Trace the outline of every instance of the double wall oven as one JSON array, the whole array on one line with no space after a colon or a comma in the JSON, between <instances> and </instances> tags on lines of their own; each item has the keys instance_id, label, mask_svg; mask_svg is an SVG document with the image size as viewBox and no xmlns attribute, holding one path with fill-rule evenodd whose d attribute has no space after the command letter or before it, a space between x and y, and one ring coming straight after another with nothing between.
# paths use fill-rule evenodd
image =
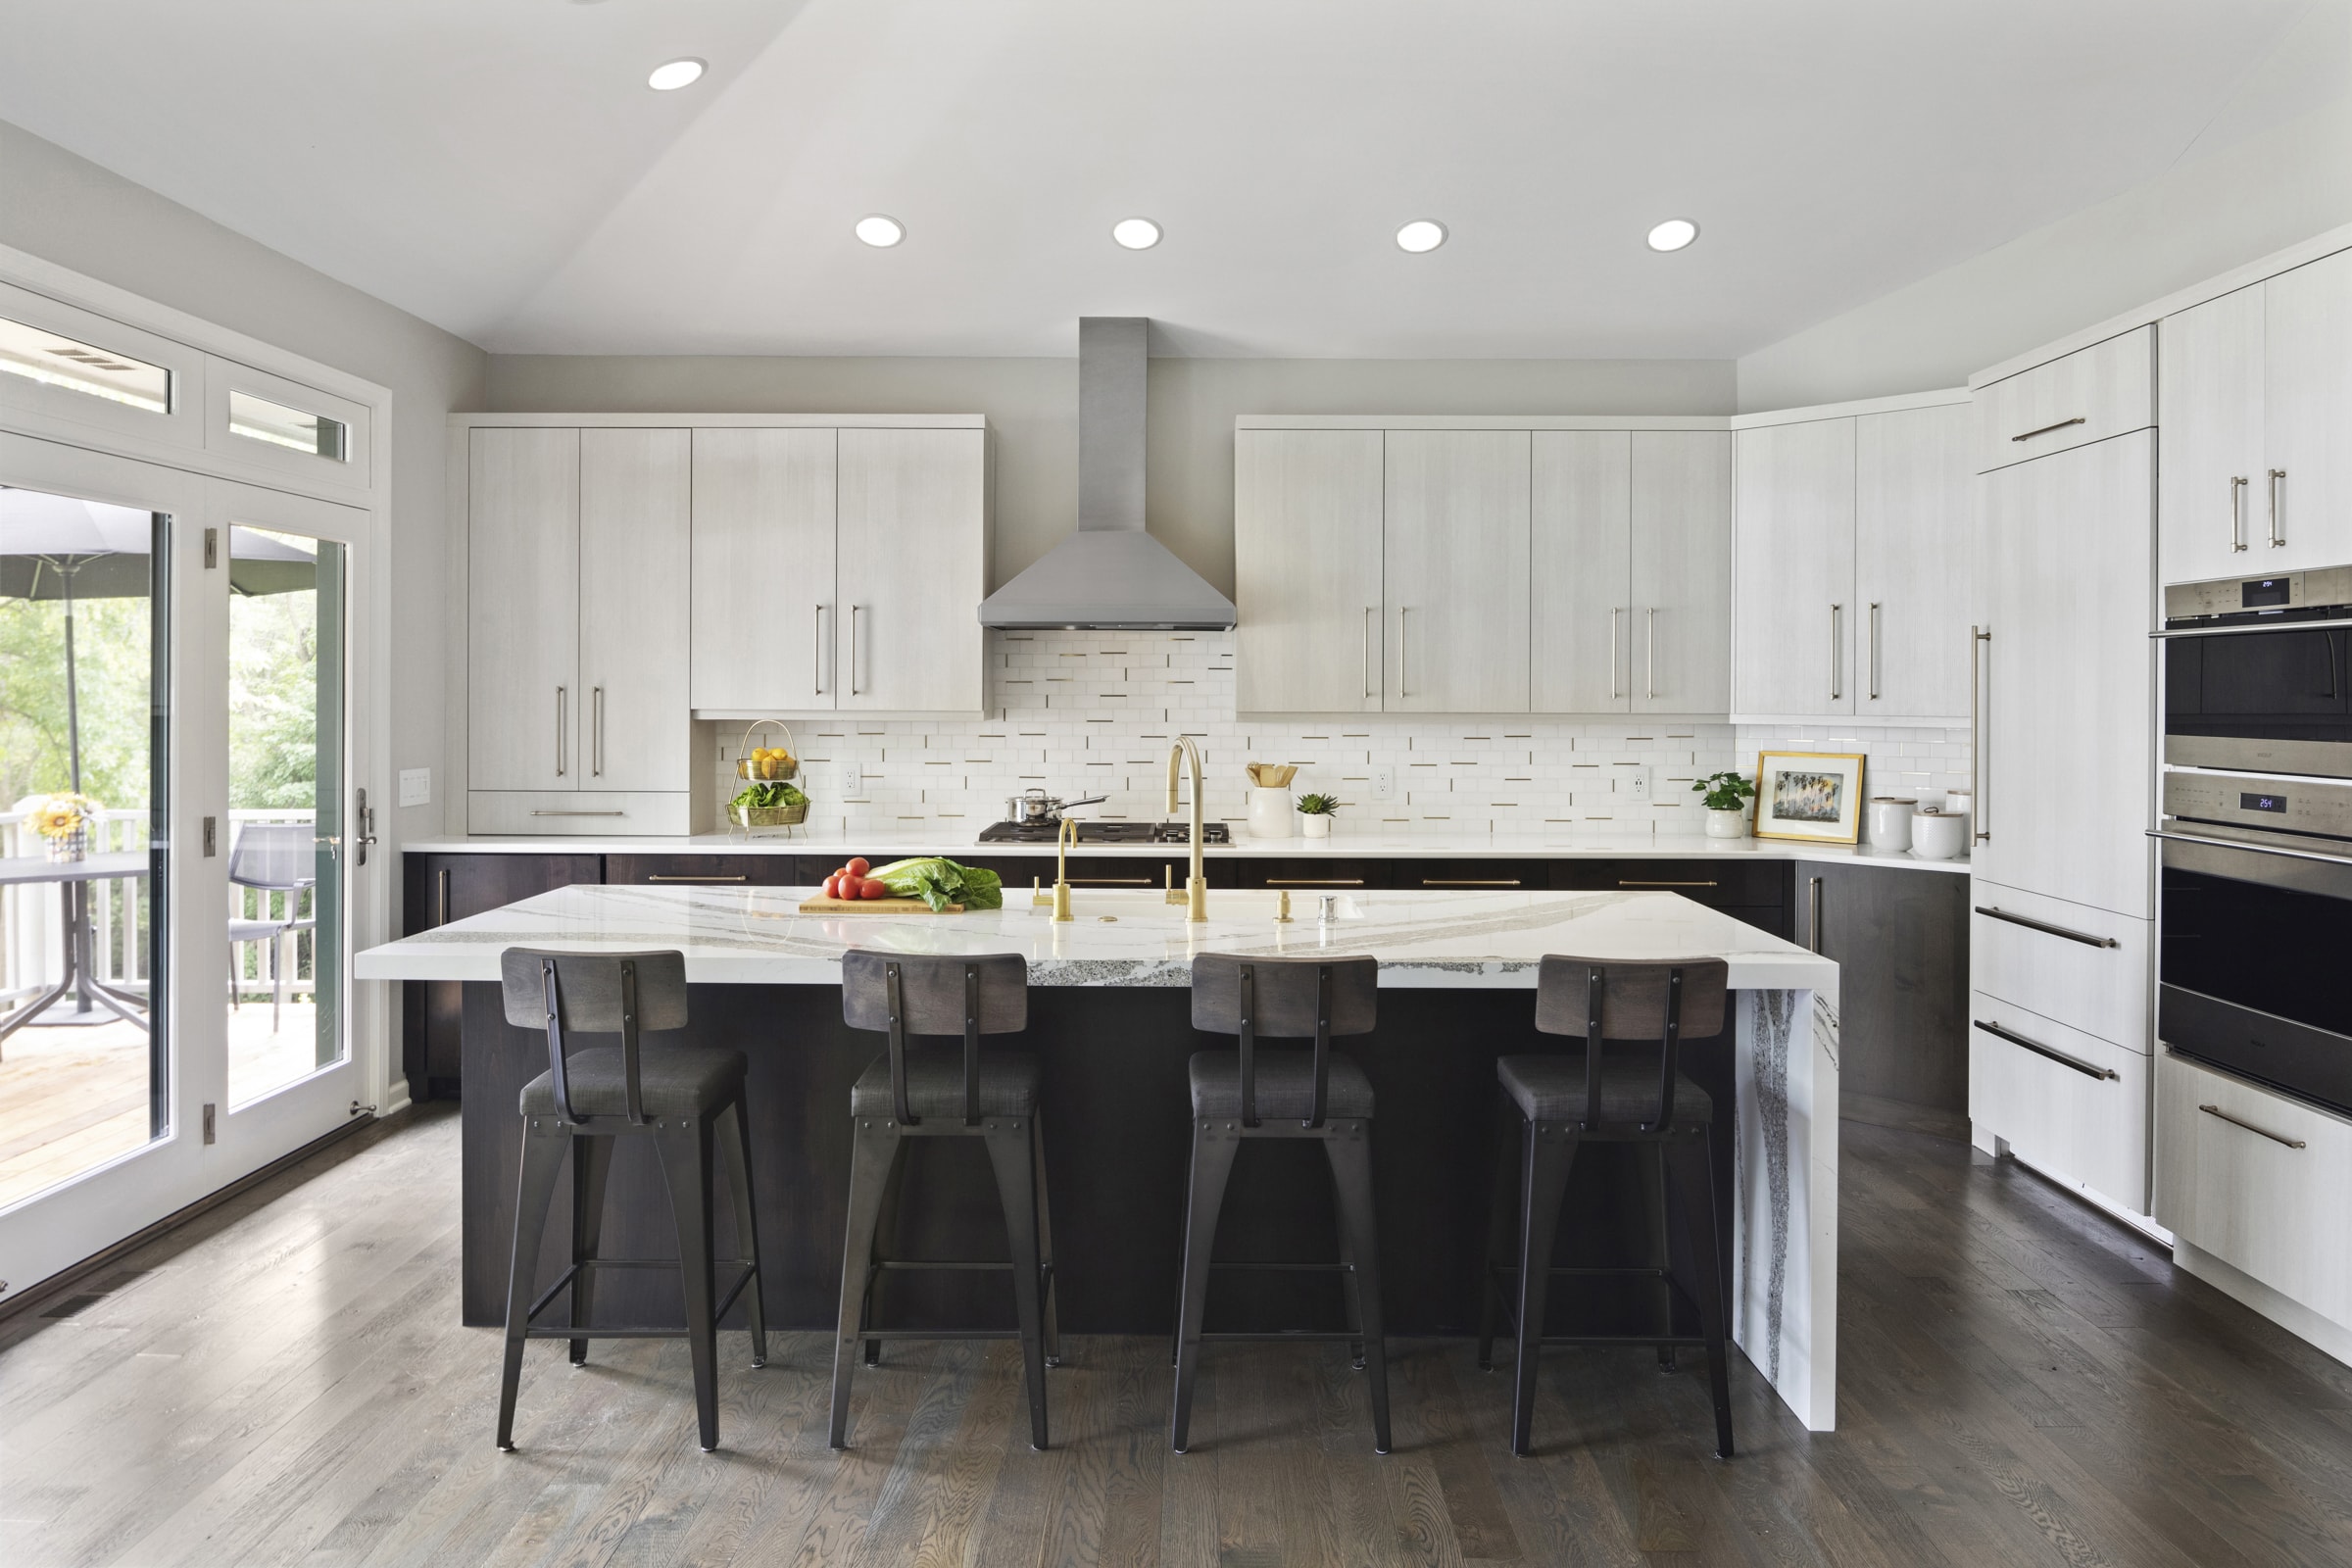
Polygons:
<instances>
[{"instance_id":1,"label":"double wall oven","mask_svg":"<svg viewBox=\"0 0 2352 1568\"><path fill-rule=\"evenodd\" d=\"M2170 587L2165 590L2165 715L2158 985L2158 1037L2173 1050L2321 1104L2352 1114L2352 566Z\"/></svg>"}]
</instances>

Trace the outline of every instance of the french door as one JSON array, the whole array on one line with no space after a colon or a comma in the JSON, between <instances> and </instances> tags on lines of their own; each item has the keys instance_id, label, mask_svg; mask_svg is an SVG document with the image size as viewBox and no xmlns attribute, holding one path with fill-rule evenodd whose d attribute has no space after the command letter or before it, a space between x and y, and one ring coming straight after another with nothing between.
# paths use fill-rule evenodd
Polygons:
<instances>
[{"instance_id":1,"label":"french door","mask_svg":"<svg viewBox=\"0 0 2352 1568\"><path fill-rule=\"evenodd\" d=\"M11 834L0 846L0 920L8 964L0 1014L0 1298L83 1259L348 1121L380 1072L381 1027L354 1028L349 955L380 927L382 904L354 782L368 777L369 521L367 511L42 439L0 431L0 630L16 638L0 686L0 760L24 796L0 802ZM59 800L78 798L79 836L41 837ZM71 567L83 598L61 600L56 574ZM41 715L70 712L65 743Z\"/></svg>"}]
</instances>

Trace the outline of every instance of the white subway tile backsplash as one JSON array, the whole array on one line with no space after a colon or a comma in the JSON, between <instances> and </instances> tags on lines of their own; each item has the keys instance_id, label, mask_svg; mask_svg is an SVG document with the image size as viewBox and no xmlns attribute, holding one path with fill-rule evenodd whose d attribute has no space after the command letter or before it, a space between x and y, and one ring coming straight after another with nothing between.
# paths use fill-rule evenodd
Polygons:
<instances>
[{"instance_id":1,"label":"white subway tile backsplash","mask_svg":"<svg viewBox=\"0 0 2352 1568\"><path fill-rule=\"evenodd\" d=\"M814 719L796 725L812 825L845 831L902 829L931 820L968 833L1002 816L1004 798L1033 786L1066 796L1108 793L1101 816L1155 820L1164 814L1165 750L1180 733L1200 743L1210 775L1203 799L1208 815L1238 821L1247 814L1245 761L1294 763L1293 793L1333 792L1345 803L1334 831L1341 835L1412 832L1698 836L1704 828L1690 782L1720 769L1753 773L1760 750L1858 751L1869 758L1866 787L1923 793L1969 787L1968 732L1832 723L1777 726L1508 718L1494 723L1393 715L1246 721L1234 712L1233 635L1050 631L990 634L991 710L965 720ZM1616 782L1634 764L1653 768L1654 803L1632 802ZM732 737L713 782L723 800L734 791ZM863 769L863 793L847 799L838 781L851 763ZM1374 769L1392 774L1396 793L1385 802L1370 798Z\"/></svg>"}]
</instances>

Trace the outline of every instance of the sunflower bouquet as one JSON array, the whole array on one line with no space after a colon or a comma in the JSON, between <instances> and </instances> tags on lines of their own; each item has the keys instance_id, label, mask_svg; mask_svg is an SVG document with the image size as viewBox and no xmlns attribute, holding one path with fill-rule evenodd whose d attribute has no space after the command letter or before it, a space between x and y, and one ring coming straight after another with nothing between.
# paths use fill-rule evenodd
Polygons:
<instances>
[{"instance_id":1,"label":"sunflower bouquet","mask_svg":"<svg viewBox=\"0 0 2352 1568\"><path fill-rule=\"evenodd\" d=\"M87 854L87 825L100 808L87 797L76 793L59 792L45 797L33 806L29 814L30 825L47 843L51 861L65 862L82 859Z\"/></svg>"}]
</instances>

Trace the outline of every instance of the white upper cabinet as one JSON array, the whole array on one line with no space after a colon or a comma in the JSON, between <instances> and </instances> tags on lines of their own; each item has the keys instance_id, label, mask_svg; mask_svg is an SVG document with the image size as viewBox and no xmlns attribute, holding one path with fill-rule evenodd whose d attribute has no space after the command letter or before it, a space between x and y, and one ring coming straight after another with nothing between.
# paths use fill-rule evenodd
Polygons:
<instances>
[{"instance_id":1,"label":"white upper cabinet","mask_svg":"<svg viewBox=\"0 0 2352 1568\"><path fill-rule=\"evenodd\" d=\"M1237 706L1244 712L1381 711L1384 664L1383 595L1384 432L1378 429L1245 429L1236 432L1236 496Z\"/></svg>"},{"instance_id":2,"label":"white upper cabinet","mask_svg":"<svg viewBox=\"0 0 2352 1568\"><path fill-rule=\"evenodd\" d=\"M1836 715L1854 712L1856 450L1856 419L1840 417L1744 429L1737 432L1737 562L1733 711L1759 716Z\"/></svg>"},{"instance_id":3,"label":"white upper cabinet","mask_svg":"<svg viewBox=\"0 0 2352 1568\"><path fill-rule=\"evenodd\" d=\"M579 431L579 678L582 700L576 745L578 787L584 790L682 792L691 788L689 687L691 432L685 429L591 428Z\"/></svg>"},{"instance_id":4,"label":"white upper cabinet","mask_svg":"<svg viewBox=\"0 0 2352 1568\"><path fill-rule=\"evenodd\" d=\"M1635 431L1630 436L1631 482L1629 545L1629 704L1634 712L1719 716L1731 703L1732 538L1732 443L1729 431Z\"/></svg>"},{"instance_id":5,"label":"white upper cabinet","mask_svg":"<svg viewBox=\"0 0 2352 1568\"><path fill-rule=\"evenodd\" d=\"M2155 446L2153 432L2136 432L1985 475L1979 570L1987 630L1979 765L1974 871L1983 880L2143 919L2153 915L2148 829L2154 764L2153 660L2150 637Z\"/></svg>"},{"instance_id":6,"label":"white upper cabinet","mask_svg":"<svg viewBox=\"0 0 2352 1568\"><path fill-rule=\"evenodd\" d=\"M1856 418L1854 586L1851 598L1857 662L1852 674L1852 712L1857 716L1896 719L1957 718L1969 713L1969 623L1974 563L1972 415L1968 404L1955 404L1862 415Z\"/></svg>"},{"instance_id":7,"label":"white upper cabinet","mask_svg":"<svg viewBox=\"0 0 2352 1568\"><path fill-rule=\"evenodd\" d=\"M700 711L736 712L833 709L837 701L835 570L836 431L818 428L706 428L693 431L692 708Z\"/></svg>"},{"instance_id":8,"label":"white upper cabinet","mask_svg":"<svg viewBox=\"0 0 2352 1568\"><path fill-rule=\"evenodd\" d=\"M986 431L975 428L843 428L838 435L836 557L838 709L858 711L976 712L985 707L984 636L976 611L988 590Z\"/></svg>"},{"instance_id":9,"label":"white upper cabinet","mask_svg":"<svg viewBox=\"0 0 2352 1568\"><path fill-rule=\"evenodd\" d=\"M2259 574L2268 568L2269 548L2256 551L2265 527L2264 393L2265 289L2259 283L2166 318L2159 324L2159 423L2162 447L2159 480L2159 579L2167 584Z\"/></svg>"},{"instance_id":10,"label":"white upper cabinet","mask_svg":"<svg viewBox=\"0 0 2352 1568\"><path fill-rule=\"evenodd\" d=\"M1541 431L1533 433L1529 594L1531 606L1530 708L1545 713L1628 712L1631 669L1631 433L1626 431Z\"/></svg>"},{"instance_id":11,"label":"white upper cabinet","mask_svg":"<svg viewBox=\"0 0 2352 1568\"><path fill-rule=\"evenodd\" d=\"M483 428L470 431L468 462L467 784L474 791L577 789L580 618L580 432L565 428Z\"/></svg>"},{"instance_id":12,"label":"white upper cabinet","mask_svg":"<svg viewBox=\"0 0 2352 1568\"><path fill-rule=\"evenodd\" d=\"M1386 710L1429 712L1525 712L1529 706L1529 619L1530 435L1525 430L1393 430L1386 435L1385 576L1390 649Z\"/></svg>"},{"instance_id":13,"label":"white upper cabinet","mask_svg":"<svg viewBox=\"0 0 2352 1568\"><path fill-rule=\"evenodd\" d=\"M2249 555L2256 572L2352 564L2352 251L2343 251L2270 278L2264 285L2264 353L2261 411L2266 460L2254 485L2260 508L2248 525L2257 542Z\"/></svg>"},{"instance_id":14,"label":"white upper cabinet","mask_svg":"<svg viewBox=\"0 0 2352 1568\"><path fill-rule=\"evenodd\" d=\"M2142 326L1979 387L1973 399L1977 415L1977 469L1986 471L2148 426L2155 418L2154 326Z\"/></svg>"}]
</instances>

